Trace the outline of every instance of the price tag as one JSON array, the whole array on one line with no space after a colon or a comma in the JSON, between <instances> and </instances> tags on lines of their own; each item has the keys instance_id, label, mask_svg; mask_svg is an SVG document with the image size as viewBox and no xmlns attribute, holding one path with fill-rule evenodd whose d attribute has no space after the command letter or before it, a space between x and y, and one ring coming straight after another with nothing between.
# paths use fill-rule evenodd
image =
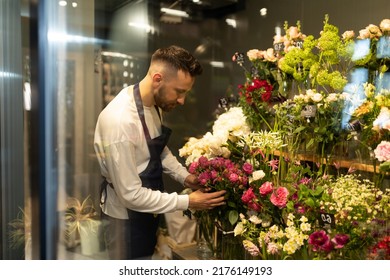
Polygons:
<instances>
[{"instance_id":1,"label":"price tag","mask_svg":"<svg viewBox=\"0 0 390 280\"><path fill-rule=\"evenodd\" d=\"M335 225L334 214L326 213L321 213L319 218L319 222L321 226L326 227L333 227Z\"/></svg>"},{"instance_id":2,"label":"price tag","mask_svg":"<svg viewBox=\"0 0 390 280\"><path fill-rule=\"evenodd\" d=\"M301 112L301 116L307 118L315 117L316 112L317 108L316 105L306 105Z\"/></svg>"},{"instance_id":3,"label":"price tag","mask_svg":"<svg viewBox=\"0 0 390 280\"><path fill-rule=\"evenodd\" d=\"M280 52L284 50L284 43L275 43L274 45L274 49L276 52Z\"/></svg>"}]
</instances>

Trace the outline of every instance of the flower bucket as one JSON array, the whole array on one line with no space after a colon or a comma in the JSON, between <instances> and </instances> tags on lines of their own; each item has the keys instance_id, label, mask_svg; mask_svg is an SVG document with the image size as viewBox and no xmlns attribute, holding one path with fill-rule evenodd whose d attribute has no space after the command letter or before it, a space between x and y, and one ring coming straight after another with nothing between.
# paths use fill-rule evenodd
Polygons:
<instances>
[{"instance_id":1,"label":"flower bucket","mask_svg":"<svg viewBox=\"0 0 390 280\"><path fill-rule=\"evenodd\" d=\"M240 260L245 259L245 252L244 248L242 244L241 238L234 236L234 232L232 231L227 232L223 231L220 229L218 229L220 238L220 254L219 258L223 260Z\"/></svg>"},{"instance_id":2,"label":"flower bucket","mask_svg":"<svg viewBox=\"0 0 390 280\"><path fill-rule=\"evenodd\" d=\"M83 221L80 221L80 229L81 253L84 255L90 256L98 253L101 251L99 238L99 234L101 222L96 220L87 220Z\"/></svg>"},{"instance_id":3,"label":"flower bucket","mask_svg":"<svg viewBox=\"0 0 390 280\"><path fill-rule=\"evenodd\" d=\"M224 225L219 222L215 222L216 232L216 239L217 257L218 259L227 260L240 260L245 259L245 250L242 243L242 239L238 236L234 235L233 227L229 224L230 225Z\"/></svg>"}]
</instances>

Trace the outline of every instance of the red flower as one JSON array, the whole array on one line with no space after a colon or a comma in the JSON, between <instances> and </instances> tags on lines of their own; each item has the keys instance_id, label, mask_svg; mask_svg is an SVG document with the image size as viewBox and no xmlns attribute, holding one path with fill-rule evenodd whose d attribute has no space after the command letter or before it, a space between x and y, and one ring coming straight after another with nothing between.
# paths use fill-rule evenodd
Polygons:
<instances>
[{"instance_id":1,"label":"red flower","mask_svg":"<svg viewBox=\"0 0 390 280\"><path fill-rule=\"evenodd\" d=\"M270 100L272 93L270 92L264 92L261 96L262 101L264 102L268 102Z\"/></svg>"},{"instance_id":2,"label":"red flower","mask_svg":"<svg viewBox=\"0 0 390 280\"><path fill-rule=\"evenodd\" d=\"M248 203L255 198L256 198L256 196L254 192L253 193L253 188L250 188L244 192L241 198L242 201L247 204Z\"/></svg>"}]
</instances>

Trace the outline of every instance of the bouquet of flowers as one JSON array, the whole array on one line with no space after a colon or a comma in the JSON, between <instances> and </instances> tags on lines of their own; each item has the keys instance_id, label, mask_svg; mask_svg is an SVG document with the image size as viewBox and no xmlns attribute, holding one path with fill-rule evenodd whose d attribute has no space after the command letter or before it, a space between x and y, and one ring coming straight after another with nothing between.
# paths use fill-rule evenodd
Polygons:
<instances>
[{"instance_id":1,"label":"bouquet of flowers","mask_svg":"<svg viewBox=\"0 0 390 280\"><path fill-rule=\"evenodd\" d=\"M244 84L238 86L239 92L239 104L242 108L252 129L256 130L265 129L271 130L272 128L269 120L272 115L272 103L285 99L279 90L282 81L277 66L277 58L274 49L270 48L264 51L256 49L249 50L247 53L251 66L249 71L244 67L245 60L243 54L237 53L233 56L233 60L244 69L246 80Z\"/></svg>"},{"instance_id":2,"label":"bouquet of flowers","mask_svg":"<svg viewBox=\"0 0 390 280\"><path fill-rule=\"evenodd\" d=\"M299 172L289 174L296 179L285 186L288 192L280 192L284 194L279 204L267 205L267 211L276 207L280 208L269 218L264 215L264 209L260 207L240 215L240 220L235 229L235 234L243 239L243 246L252 256L264 259L366 259L370 249L383 235L383 227L387 231L388 215L390 208L390 190L382 191L367 179L361 179L356 175L345 175L334 178L323 176L316 179L302 167ZM272 188L264 186L255 192L264 193ZM302 174L310 175L310 177L301 177Z\"/></svg>"},{"instance_id":3,"label":"bouquet of flowers","mask_svg":"<svg viewBox=\"0 0 390 280\"><path fill-rule=\"evenodd\" d=\"M376 148L380 142L390 140L390 94L390 90L382 90L378 93L374 84L368 83L363 83L364 95L363 99L353 99L353 96L347 99L349 103L353 104L346 113L352 116L348 122L352 132L357 132L360 134L357 136L350 135L361 144L362 148L368 150L369 152Z\"/></svg>"},{"instance_id":4,"label":"bouquet of flowers","mask_svg":"<svg viewBox=\"0 0 390 280\"><path fill-rule=\"evenodd\" d=\"M347 138L347 134L343 129L341 124L342 112L344 105L345 95L336 93L326 94L311 90L307 90L305 94L296 95L293 100L288 100L283 103L274 106L275 110L277 128L283 136L283 138L289 145L289 150L296 151L303 153L311 153L317 155L321 158L325 158L325 154L337 154L333 151L337 148L337 143L342 143ZM328 148L332 150L325 150Z\"/></svg>"},{"instance_id":5,"label":"bouquet of flowers","mask_svg":"<svg viewBox=\"0 0 390 280\"><path fill-rule=\"evenodd\" d=\"M240 107L232 107L225 112L218 116L217 120L213 123L212 131L207 133L200 138L191 137L179 151L179 155L186 158L186 165L188 166L193 162L198 160L201 156L205 156L206 158L221 157L228 158L230 155L230 150L226 147L228 141L233 143L238 140L241 136L249 133L250 129L243 111Z\"/></svg>"}]
</instances>

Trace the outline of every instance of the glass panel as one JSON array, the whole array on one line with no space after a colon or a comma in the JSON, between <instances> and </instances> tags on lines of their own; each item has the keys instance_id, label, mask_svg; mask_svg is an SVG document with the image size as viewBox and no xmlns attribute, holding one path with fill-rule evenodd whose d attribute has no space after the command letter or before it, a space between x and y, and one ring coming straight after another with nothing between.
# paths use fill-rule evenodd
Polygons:
<instances>
[{"instance_id":1,"label":"glass panel","mask_svg":"<svg viewBox=\"0 0 390 280\"><path fill-rule=\"evenodd\" d=\"M39 111L42 115L39 124L32 123L26 106L25 147L33 151L25 155L27 173L42 177L43 183L38 186L31 182L26 182L26 197L37 196L37 189L42 191L40 212L35 208L34 217L38 215L42 218L41 257L61 259L103 259L107 257L102 239L92 239L99 232L99 228L90 233L91 247L84 247L83 242L84 224L75 216L83 201L92 204L99 214L99 188L101 177L93 146L94 131L97 117L100 112L122 88L140 80L146 73L151 53L157 48L173 44L182 46L194 53L203 65L204 73L197 79L193 91L186 100L187 104L166 116L167 125L174 129L169 146L176 157L188 137L200 136L210 129L210 123L214 120L220 98L237 94L237 85L244 83L244 76L241 68L231 62L231 57L236 51L244 53L252 48L263 49L272 47L273 36L282 29L285 21L292 25L300 20L304 34L318 34L322 27L324 15L329 12L331 22L337 24L341 32L352 29L356 32L371 23L377 24L388 16L389 0L374 0L370 6L364 0L324 1L296 0L292 1L248 0L179 1L169 0L157 1L137 0L75 0L71 1L39 1L39 66L28 61L35 58L29 44L38 38L29 38L27 15L22 13L24 27L23 38L24 82L29 82L29 74L34 75L39 71ZM187 13L184 17L161 12L161 8L173 8ZM166 177L166 187L169 192L182 189L178 184ZM39 132L40 143L32 142L30 138ZM29 155L38 151L39 155L29 158ZM24 4L38 2L25 0ZM91 218L88 214L82 218Z\"/></svg>"}]
</instances>

